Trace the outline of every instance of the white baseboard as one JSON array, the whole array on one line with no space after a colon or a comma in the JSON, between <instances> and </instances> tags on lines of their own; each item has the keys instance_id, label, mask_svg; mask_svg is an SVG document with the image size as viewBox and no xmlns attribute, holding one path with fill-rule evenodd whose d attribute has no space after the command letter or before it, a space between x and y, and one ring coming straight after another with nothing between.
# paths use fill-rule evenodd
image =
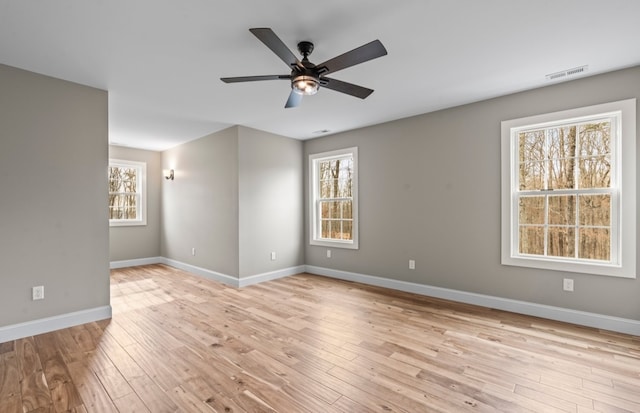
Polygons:
<instances>
[{"instance_id":1,"label":"white baseboard","mask_svg":"<svg viewBox=\"0 0 640 413\"><path fill-rule=\"evenodd\" d=\"M175 267L195 274L216 281L238 288L245 287L251 285L292 275L304 272L306 267L303 265L250 276L238 279L239 278L188 264L173 259L162 258L161 263Z\"/></svg>"},{"instance_id":2,"label":"white baseboard","mask_svg":"<svg viewBox=\"0 0 640 413\"><path fill-rule=\"evenodd\" d=\"M239 288L285 277L304 272L306 267L303 265L282 269L265 273L253 275L239 279L236 277L225 274L164 257L152 257L148 258L118 261L112 261L109 268L113 269L154 264L165 264L206 278Z\"/></svg>"},{"instance_id":3,"label":"white baseboard","mask_svg":"<svg viewBox=\"0 0 640 413\"><path fill-rule=\"evenodd\" d=\"M115 261L110 261L110 269L114 269L147 265L163 263L164 257L150 257L148 258L144 258L127 260Z\"/></svg>"},{"instance_id":4,"label":"white baseboard","mask_svg":"<svg viewBox=\"0 0 640 413\"><path fill-rule=\"evenodd\" d=\"M302 265L300 266L296 266L270 272L266 273L259 274L246 277L240 279L238 287L243 287L281 278L305 272L306 266Z\"/></svg>"},{"instance_id":5,"label":"white baseboard","mask_svg":"<svg viewBox=\"0 0 640 413\"><path fill-rule=\"evenodd\" d=\"M640 321L563 308L509 299L420 284L355 273L314 266L306 265L306 272L319 275L407 292L481 306L570 323L590 327L640 336Z\"/></svg>"},{"instance_id":6,"label":"white baseboard","mask_svg":"<svg viewBox=\"0 0 640 413\"><path fill-rule=\"evenodd\" d=\"M161 263L207 278L212 280L226 284L231 286L238 287L238 278L228 275L196 266L179 261L162 257Z\"/></svg>"},{"instance_id":7,"label":"white baseboard","mask_svg":"<svg viewBox=\"0 0 640 413\"><path fill-rule=\"evenodd\" d=\"M112 314L112 309L110 305L53 316L35 320L7 326L0 327L0 343L28 337L78 325L101 320L111 318Z\"/></svg>"}]
</instances>

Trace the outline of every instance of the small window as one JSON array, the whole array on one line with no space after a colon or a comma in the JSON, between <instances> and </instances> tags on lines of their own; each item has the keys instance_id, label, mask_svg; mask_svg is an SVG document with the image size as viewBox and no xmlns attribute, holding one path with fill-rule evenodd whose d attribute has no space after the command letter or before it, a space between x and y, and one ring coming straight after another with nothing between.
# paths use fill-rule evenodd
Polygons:
<instances>
[{"instance_id":1,"label":"small window","mask_svg":"<svg viewBox=\"0 0 640 413\"><path fill-rule=\"evenodd\" d=\"M111 226L142 225L146 225L146 163L120 160L110 160L108 173L109 195L109 221Z\"/></svg>"},{"instance_id":2,"label":"small window","mask_svg":"<svg viewBox=\"0 0 640 413\"><path fill-rule=\"evenodd\" d=\"M309 159L310 177L310 244L315 245L357 249L358 247L357 192L357 148L350 148L346 149L310 155Z\"/></svg>"},{"instance_id":3,"label":"small window","mask_svg":"<svg viewBox=\"0 0 640 413\"><path fill-rule=\"evenodd\" d=\"M606 275L635 277L635 100L631 100L505 122L502 123L503 200L502 259L503 264Z\"/></svg>"}]
</instances>

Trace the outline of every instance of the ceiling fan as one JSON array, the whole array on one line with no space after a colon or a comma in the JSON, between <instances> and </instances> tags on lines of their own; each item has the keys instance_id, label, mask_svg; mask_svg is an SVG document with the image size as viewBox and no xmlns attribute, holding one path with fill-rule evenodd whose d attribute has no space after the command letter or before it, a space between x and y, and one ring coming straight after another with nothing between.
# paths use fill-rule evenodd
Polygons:
<instances>
[{"instance_id":1,"label":"ceiling fan","mask_svg":"<svg viewBox=\"0 0 640 413\"><path fill-rule=\"evenodd\" d=\"M258 76L224 77L220 79L224 82L229 83L268 80L286 79L291 81L291 92L284 108L297 107L301 103L303 95L314 95L322 85L322 87L364 99L371 94L374 90L354 84L326 77L327 75L358 64L386 55L387 51L378 39L317 65L311 63L308 59L314 48L314 44L308 41L302 41L298 43L298 49L303 57L300 61L270 28L253 28L249 30L282 60L287 64L291 71L289 75L264 75Z\"/></svg>"}]
</instances>

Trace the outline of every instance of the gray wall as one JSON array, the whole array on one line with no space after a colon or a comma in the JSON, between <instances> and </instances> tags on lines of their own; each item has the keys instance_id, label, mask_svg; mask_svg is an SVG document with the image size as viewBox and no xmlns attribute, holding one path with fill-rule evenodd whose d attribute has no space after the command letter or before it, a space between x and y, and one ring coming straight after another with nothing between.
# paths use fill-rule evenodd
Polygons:
<instances>
[{"instance_id":1,"label":"gray wall","mask_svg":"<svg viewBox=\"0 0 640 413\"><path fill-rule=\"evenodd\" d=\"M108 95L104 91L0 65L0 219L0 326L9 325L109 305L109 282L107 192L106 176L108 152ZM45 300L31 301L31 286L45 285Z\"/></svg>"},{"instance_id":2,"label":"gray wall","mask_svg":"<svg viewBox=\"0 0 640 413\"><path fill-rule=\"evenodd\" d=\"M309 265L512 299L640 320L640 279L626 279L502 266L500 260L500 121L629 98L640 98L640 66L450 109L304 142L306 183L308 154L354 146L359 148L359 185L360 249L356 251L332 248L332 258L326 258L325 248L308 245L308 213L305 206L305 262ZM562 280L565 276L575 279L575 293L562 292ZM416 259L416 270L408 270L408 259Z\"/></svg>"},{"instance_id":3,"label":"gray wall","mask_svg":"<svg viewBox=\"0 0 640 413\"><path fill-rule=\"evenodd\" d=\"M110 261L116 261L155 257L160 256L160 234L161 186L163 179L161 164L161 152L137 149L110 145L108 158L141 162L146 162L147 224L143 226L118 226L110 227L109 232Z\"/></svg>"},{"instance_id":4,"label":"gray wall","mask_svg":"<svg viewBox=\"0 0 640 413\"><path fill-rule=\"evenodd\" d=\"M295 140L244 127L238 127L239 143L239 278L303 264L303 175L302 142ZM276 252L276 261L271 261L270 252Z\"/></svg>"},{"instance_id":5,"label":"gray wall","mask_svg":"<svg viewBox=\"0 0 640 413\"><path fill-rule=\"evenodd\" d=\"M302 225L303 221L302 142L243 127L232 127L166 151L162 153L162 170L175 169L175 180L162 182L162 219L161 252L164 257L237 278L266 273L303 264ZM276 260L272 261L269 254L276 251ZM191 248L196 248L196 256L191 255Z\"/></svg>"},{"instance_id":6,"label":"gray wall","mask_svg":"<svg viewBox=\"0 0 640 413\"><path fill-rule=\"evenodd\" d=\"M237 128L233 127L178 146L162 153L162 170L175 169L175 181L166 180L162 181L162 217L161 252L164 257L224 274L237 277L239 269L238 255L238 142ZM191 255L192 248L196 248L196 256Z\"/></svg>"}]
</instances>

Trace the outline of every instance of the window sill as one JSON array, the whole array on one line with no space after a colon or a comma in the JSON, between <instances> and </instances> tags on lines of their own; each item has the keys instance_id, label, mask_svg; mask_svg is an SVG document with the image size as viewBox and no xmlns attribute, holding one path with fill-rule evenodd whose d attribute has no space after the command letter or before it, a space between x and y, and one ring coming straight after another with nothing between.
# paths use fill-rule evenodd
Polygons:
<instances>
[{"instance_id":1,"label":"window sill","mask_svg":"<svg viewBox=\"0 0 640 413\"><path fill-rule=\"evenodd\" d=\"M310 241L310 245L317 246L329 247L334 248L351 249L355 249L355 250L359 249L358 243L349 241L329 240L319 240L315 239Z\"/></svg>"},{"instance_id":2,"label":"window sill","mask_svg":"<svg viewBox=\"0 0 640 413\"><path fill-rule=\"evenodd\" d=\"M109 226L112 227L122 227L141 226L145 226L147 225L146 221L141 220L129 221L116 221L110 220L109 222Z\"/></svg>"},{"instance_id":3,"label":"window sill","mask_svg":"<svg viewBox=\"0 0 640 413\"><path fill-rule=\"evenodd\" d=\"M519 257L510 256L502 258L503 265L524 267L558 271L617 277L635 279L636 274L626 269L622 266L613 264L588 262L570 262L546 258L524 257Z\"/></svg>"}]
</instances>

